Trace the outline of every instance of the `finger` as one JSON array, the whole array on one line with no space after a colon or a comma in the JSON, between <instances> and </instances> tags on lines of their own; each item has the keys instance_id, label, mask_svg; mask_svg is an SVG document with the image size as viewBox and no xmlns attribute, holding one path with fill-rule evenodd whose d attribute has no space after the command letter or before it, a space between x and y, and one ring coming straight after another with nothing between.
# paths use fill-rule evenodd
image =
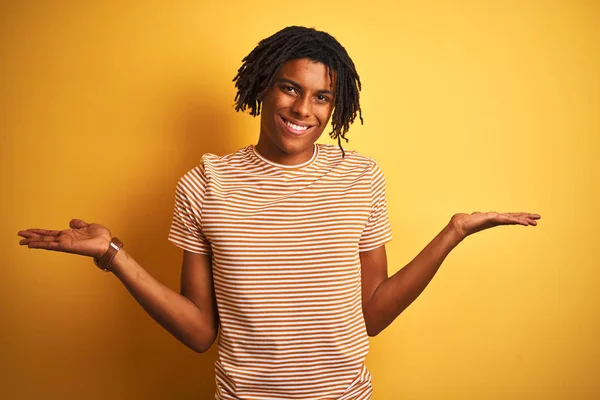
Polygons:
<instances>
[{"instance_id":1,"label":"finger","mask_svg":"<svg viewBox=\"0 0 600 400\"><path fill-rule=\"evenodd\" d=\"M529 225L533 225L536 226L537 224L537 220L538 220L542 217L536 214L531 214L525 213L522 217L518 217L525 219Z\"/></svg>"},{"instance_id":2,"label":"finger","mask_svg":"<svg viewBox=\"0 0 600 400\"><path fill-rule=\"evenodd\" d=\"M41 235L36 233L26 232L21 236L31 241L54 241L58 239L58 236L46 235Z\"/></svg>"},{"instance_id":3,"label":"finger","mask_svg":"<svg viewBox=\"0 0 600 400\"><path fill-rule=\"evenodd\" d=\"M497 214L492 214L495 212L488 212L488 217L492 219L498 223L502 225L512 225L517 224L525 226L531 225L535 226L538 224L535 220L540 218L539 214L535 214L520 212L505 213Z\"/></svg>"},{"instance_id":4,"label":"finger","mask_svg":"<svg viewBox=\"0 0 600 400\"><path fill-rule=\"evenodd\" d=\"M34 236L36 237L32 237L24 239L23 239L19 242L20 244L41 243L47 243L54 242L59 243L59 241L57 238L49 236Z\"/></svg>"},{"instance_id":5,"label":"finger","mask_svg":"<svg viewBox=\"0 0 600 400\"><path fill-rule=\"evenodd\" d=\"M528 218L539 219L542 217L538 214L536 214L521 212L517 212L519 213L514 212L512 213L504 213L508 215L519 216L523 216Z\"/></svg>"},{"instance_id":6,"label":"finger","mask_svg":"<svg viewBox=\"0 0 600 400\"><path fill-rule=\"evenodd\" d=\"M25 237L28 237L33 235L46 236L51 236L55 237L59 236L61 231L56 230L36 229L28 229L24 231L20 231L19 230L18 235Z\"/></svg>"},{"instance_id":7,"label":"finger","mask_svg":"<svg viewBox=\"0 0 600 400\"><path fill-rule=\"evenodd\" d=\"M504 215L512 217L524 217L530 214L526 213L520 212L510 212L508 213L502 213L499 215Z\"/></svg>"},{"instance_id":8,"label":"finger","mask_svg":"<svg viewBox=\"0 0 600 400\"><path fill-rule=\"evenodd\" d=\"M25 231L21 231L20 230L19 235L27 239L35 239L41 237L41 235L34 233Z\"/></svg>"},{"instance_id":9,"label":"finger","mask_svg":"<svg viewBox=\"0 0 600 400\"><path fill-rule=\"evenodd\" d=\"M43 249L48 250L59 251L60 249L60 245L59 243L54 241L50 242L35 241L30 243L29 242L28 247L34 249Z\"/></svg>"},{"instance_id":10,"label":"finger","mask_svg":"<svg viewBox=\"0 0 600 400\"><path fill-rule=\"evenodd\" d=\"M501 213L503 214L498 214L503 217L512 218L521 219L526 217L526 214L522 213Z\"/></svg>"},{"instance_id":11,"label":"finger","mask_svg":"<svg viewBox=\"0 0 600 400\"><path fill-rule=\"evenodd\" d=\"M521 217L523 218L519 218L518 217L519 221L524 221L524 225L528 225L527 226L531 225L536 226L537 224L537 222L535 220L528 217Z\"/></svg>"},{"instance_id":12,"label":"finger","mask_svg":"<svg viewBox=\"0 0 600 400\"><path fill-rule=\"evenodd\" d=\"M79 229L87 227L89 224L79 219L72 219L69 224L70 228L75 229Z\"/></svg>"},{"instance_id":13,"label":"finger","mask_svg":"<svg viewBox=\"0 0 600 400\"><path fill-rule=\"evenodd\" d=\"M54 236L40 236L36 238L33 238L35 242L36 241L49 242L58 241L58 238Z\"/></svg>"},{"instance_id":14,"label":"finger","mask_svg":"<svg viewBox=\"0 0 600 400\"><path fill-rule=\"evenodd\" d=\"M33 242L37 242L40 241L39 238L27 238L19 241L19 244L22 245L28 245Z\"/></svg>"},{"instance_id":15,"label":"finger","mask_svg":"<svg viewBox=\"0 0 600 400\"><path fill-rule=\"evenodd\" d=\"M32 237L30 236L34 235L33 233L26 231L19 231L16 235L26 238Z\"/></svg>"},{"instance_id":16,"label":"finger","mask_svg":"<svg viewBox=\"0 0 600 400\"><path fill-rule=\"evenodd\" d=\"M503 224L518 224L526 226L530 224L529 223L527 219L519 216L517 215L503 214L499 214L498 217L498 221ZM515 214L517 213L512 213Z\"/></svg>"}]
</instances>

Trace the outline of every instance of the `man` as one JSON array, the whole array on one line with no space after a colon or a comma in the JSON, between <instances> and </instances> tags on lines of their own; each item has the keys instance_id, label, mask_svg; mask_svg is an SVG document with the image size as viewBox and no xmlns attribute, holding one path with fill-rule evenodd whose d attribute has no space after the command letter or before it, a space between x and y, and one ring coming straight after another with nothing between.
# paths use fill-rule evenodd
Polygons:
<instances>
[{"instance_id":1,"label":"man","mask_svg":"<svg viewBox=\"0 0 600 400\"><path fill-rule=\"evenodd\" d=\"M372 393L371 376L363 364L368 350L368 336L375 336L393 321L426 287L450 251L468 235L494 226L510 224L535 225L539 215L526 213L479 213L454 215L446 227L406 266L388 279L385 245L391 238L383 173L373 159L342 149L341 142L359 112L360 79L346 50L329 34L302 27L289 27L260 42L245 59L236 77L236 109L262 118L258 143L224 156L204 154L200 165L187 172L177 184L174 218L168 239L184 250L181 294L175 293L151 277L123 248L121 243L103 226L72 219L69 230L53 231L34 229L19 232L22 245L92 256L100 267L115 274L150 315L182 342L199 353L208 350L220 332L216 374L217 399L369 399ZM315 144L330 120L339 146Z\"/></svg>"}]
</instances>

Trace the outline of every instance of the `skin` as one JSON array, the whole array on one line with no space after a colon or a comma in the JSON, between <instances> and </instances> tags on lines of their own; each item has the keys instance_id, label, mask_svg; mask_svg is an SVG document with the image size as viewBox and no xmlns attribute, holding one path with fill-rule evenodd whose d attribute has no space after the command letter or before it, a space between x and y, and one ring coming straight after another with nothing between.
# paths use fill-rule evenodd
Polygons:
<instances>
[{"instance_id":1,"label":"skin","mask_svg":"<svg viewBox=\"0 0 600 400\"><path fill-rule=\"evenodd\" d=\"M460 213L453 215L448 223L414 259L391 277L387 273L387 259L385 246L360 254L361 267L363 312L368 335L375 336L384 329L419 296L431 280L450 251L468 236L486 229L502 225L536 226L541 215L528 213L475 212L470 214ZM311 158L314 144L326 127L333 110L335 87L331 83L326 65L304 59L290 61L284 64L262 99L261 130L256 148L264 157L279 164L290 165L301 164ZM181 279L181 293L176 293L150 276L124 249L118 251L110 266L110 271L119 278L145 310L159 323L183 343L195 351L203 352L209 349L217 335L219 321L213 287L211 257L184 251ZM17 232L22 238L19 243L30 248L52 250L99 258L107 251L112 234L105 226L75 219L70 222L70 229L62 230L30 229ZM311 127L301 135L291 134L284 120Z\"/></svg>"},{"instance_id":2,"label":"skin","mask_svg":"<svg viewBox=\"0 0 600 400\"><path fill-rule=\"evenodd\" d=\"M324 131L331 116L335 100L335 84L330 81L328 69L325 65L306 59L289 60L283 65L275 76L271 86L262 98L261 125L259 139L255 149L267 159L285 165L297 165L309 160L313 154L314 144ZM299 135L290 132L284 121L309 127L303 134Z\"/></svg>"}]
</instances>

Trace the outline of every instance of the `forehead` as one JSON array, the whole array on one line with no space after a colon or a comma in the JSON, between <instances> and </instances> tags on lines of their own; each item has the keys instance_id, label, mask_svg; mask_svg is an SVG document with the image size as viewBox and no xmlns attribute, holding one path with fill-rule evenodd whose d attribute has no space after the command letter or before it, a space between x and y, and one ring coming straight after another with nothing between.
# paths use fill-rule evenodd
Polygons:
<instances>
[{"instance_id":1,"label":"forehead","mask_svg":"<svg viewBox=\"0 0 600 400\"><path fill-rule=\"evenodd\" d=\"M304 58L302 59L295 59L289 60L283 64L276 75L276 79L289 79L304 87L316 90L331 90L335 85L336 76L335 71L332 71L333 81L332 83L329 74L329 67L322 63Z\"/></svg>"}]
</instances>

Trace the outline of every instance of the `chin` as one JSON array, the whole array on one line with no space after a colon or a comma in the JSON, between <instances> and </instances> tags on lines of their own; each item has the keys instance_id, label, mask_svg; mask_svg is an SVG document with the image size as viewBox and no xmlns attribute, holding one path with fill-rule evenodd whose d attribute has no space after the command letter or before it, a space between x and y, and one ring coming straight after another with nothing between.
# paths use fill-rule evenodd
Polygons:
<instances>
[{"instance_id":1,"label":"chin","mask_svg":"<svg viewBox=\"0 0 600 400\"><path fill-rule=\"evenodd\" d=\"M308 151L309 149L312 150L314 142L308 138L298 139L294 140L294 139L291 140L287 138L283 138L280 142L280 146L279 146L281 150L288 154L297 154Z\"/></svg>"},{"instance_id":2,"label":"chin","mask_svg":"<svg viewBox=\"0 0 600 400\"><path fill-rule=\"evenodd\" d=\"M283 142L278 146L281 151L286 154L291 155L299 154L305 151L306 151L307 147L300 144L292 144Z\"/></svg>"}]
</instances>

